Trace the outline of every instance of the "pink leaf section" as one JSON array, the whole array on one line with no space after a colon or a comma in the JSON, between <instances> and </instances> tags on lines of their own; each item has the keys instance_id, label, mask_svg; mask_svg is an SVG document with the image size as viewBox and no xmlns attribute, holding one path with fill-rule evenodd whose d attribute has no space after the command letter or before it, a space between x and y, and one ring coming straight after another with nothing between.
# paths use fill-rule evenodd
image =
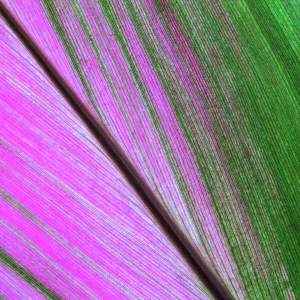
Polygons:
<instances>
[{"instance_id":1,"label":"pink leaf section","mask_svg":"<svg viewBox=\"0 0 300 300\"><path fill-rule=\"evenodd\" d=\"M67 3L54 0L53 5L58 19L71 43L81 71L73 66L67 51L45 12L45 7L39 2L33 2L30 7L20 1L9 1L8 5L40 47L70 84L95 116L103 122L145 179L163 202L170 214L196 247L207 262L240 298L244 297L241 284L236 267L217 221L211 200L196 165L195 158L185 137L183 129L175 115L174 110L166 92L147 54L123 1L113 1L114 13L126 41L126 46L131 60L135 66L140 83L138 83L122 47L114 35L97 1L82 1ZM172 83L172 77L180 78L180 86L173 89L181 100L181 93L190 95L190 99L182 99L183 104L190 101L193 108L186 108L200 120L201 125L209 132L211 128L210 120L197 94L198 90L207 98L210 94L197 60L176 28L176 22L170 13L168 17L174 32L175 41L170 38L157 15L152 1L143 1L135 4L139 14L143 15L142 8L153 22L147 26L149 42L155 44L158 39L161 46L162 53L173 66L173 73L169 75ZM80 7L80 11L88 24L83 25L76 13L76 7ZM189 73L191 69L196 75L197 90ZM187 57L187 61L182 59L182 53ZM150 115L156 114L156 122ZM81 187L76 183L76 189ZM84 79L79 77L83 74Z\"/></svg>"},{"instance_id":2,"label":"pink leaf section","mask_svg":"<svg viewBox=\"0 0 300 300\"><path fill-rule=\"evenodd\" d=\"M39 67L29 54L1 20L0 26L1 44L1 56L8 59L1 60L0 87L0 117L1 121L0 136L0 246L19 264L46 286L65 299L130 299L134 298L155 299L210 299L209 295L186 266L179 255L154 222L135 194L70 109L62 98L48 81ZM29 283L6 264L0 263L0 295L9 299L16 299L24 297L28 299L43 299L44 295L38 293ZM76 78L70 74L69 80L76 82Z\"/></svg>"}]
</instances>

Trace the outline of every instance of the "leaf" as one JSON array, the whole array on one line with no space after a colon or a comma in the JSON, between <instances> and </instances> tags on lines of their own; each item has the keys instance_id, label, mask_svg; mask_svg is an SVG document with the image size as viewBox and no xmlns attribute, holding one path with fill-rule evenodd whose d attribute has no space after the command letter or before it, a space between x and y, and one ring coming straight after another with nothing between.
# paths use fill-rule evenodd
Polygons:
<instances>
[{"instance_id":1,"label":"leaf","mask_svg":"<svg viewBox=\"0 0 300 300\"><path fill-rule=\"evenodd\" d=\"M10 0L6 5L78 96L91 114L105 126L166 210L221 283L225 284L236 299L292 298L300 292L297 286L299 236L298 229L300 177L298 132L299 120L298 87L299 69L299 43L295 41L293 29L284 27L281 22L297 24L279 1L263 1L261 6L250 0L238 1L236 10L230 1L94 1L45 1L28 4ZM158 227L135 193L52 85L30 55L3 23L2 30L1 55L10 58L2 63L1 114L5 122L1 134L3 178L0 183L4 215L3 234L9 234L11 241L2 246L6 254L17 261L40 281L63 298L194 298L211 297Z\"/></svg>"},{"instance_id":2,"label":"leaf","mask_svg":"<svg viewBox=\"0 0 300 300\"><path fill-rule=\"evenodd\" d=\"M2 26L1 35L8 47L1 47L2 54L12 58L2 65L1 118L5 124L1 129L1 245L5 254L0 256L5 263L7 259L16 261L12 264L29 271L34 278L62 297L67 298L151 297L162 298L176 296L194 298L206 294L165 237L157 228L135 194L108 159L62 98L50 84L37 64L30 58L29 54L8 29ZM20 283L20 291L27 292L23 288L29 280L23 273L24 281ZM10 291L4 284L1 293L5 297ZM40 289L45 295L51 298L51 293Z\"/></svg>"}]
</instances>

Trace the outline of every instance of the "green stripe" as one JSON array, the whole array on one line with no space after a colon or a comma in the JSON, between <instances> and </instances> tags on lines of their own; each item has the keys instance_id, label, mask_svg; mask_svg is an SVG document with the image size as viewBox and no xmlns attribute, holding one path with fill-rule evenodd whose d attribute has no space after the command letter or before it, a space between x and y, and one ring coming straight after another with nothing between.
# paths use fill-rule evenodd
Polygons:
<instances>
[{"instance_id":1,"label":"green stripe","mask_svg":"<svg viewBox=\"0 0 300 300\"><path fill-rule=\"evenodd\" d=\"M225 68L231 71L224 76L219 68L215 72L223 88L231 88L238 109L236 119L243 124L246 136L252 146L252 154L248 155L246 151L241 151L247 147L241 135L241 139L236 135L231 135L221 124L215 123L224 136L222 143L230 170L239 189L240 197L251 219L267 260L269 271L273 280L267 283L276 292L282 297L286 283L279 277L277 283L274 277L280 276L279 263L280 259L287 269L293 289L296 292L296 280L298 271L295 261L299 261L299 235L297 235L296 216L299 209L299 176L299 160L295 155L299 150L299 130L291 130L300 126L292 122L299 120L299 105L286 78L288 74L280 68L268 45L256 24L246 10L242 16L243 8L237 6L243 1L234 2L226 1L230 7L229 16L234 18L241 40L248 38L243 45L246 52L245 56L237 55L238 43L235 39L217 41L218 32L222 31L221 25L217 26L215 31L216 41L210 41L217 49L221 49L221 60ZM195 52L202 58L201 47L205 33L200 35L198 31L190 40ZM208 15L199 4L198 8L194 10L194 17L199 19L200 11ZM222 101L221 105L230 108L229 99L218 97L217 101ZM231 119L230 114L224 112L222 119ZM233 125L238 131L241 126L237 125ZM183 11L177 7L178 13ZM251 29L249 34L249 24L251 24ZM212 4L210 10L215 9ZM181 13L178 19L183 18ZM217 24L220 18L215 19ZM264 283L258 282L258 286ZM213 74L209 73L208 78Z\"/></svg>"},{"instance_id":2,"label":"green stripe","mask_svg":"<svg viewBox=\"0 0 300 300\"><path fill-rule=\"evenodd\" d=\"M254 211L250 206L249 211L254 223L260 222L257 227L261 227L258 233L265 248L269 245L268 252L271 266L276 260L275 255L280 255L289 277L289 282L295 294L300 294L300 287L297 281L300 275L299 268L295 262L300 261L299 248L300 250L299 220L300 204L299 200L300 190L300 162L299 158L300 148L300 118L299 95L300 87L299 83L300 73L299 57L295 53L296 45L292 45L297 40L296 36L286 36L287 30L283 24L279 24L275 19L275 15L267 8L273 6L273 11L279 10L275 2L263 1L259 4L253 1L238 1L240 5L239 14L230 1L224 1L239 34L242 43L249 56L249 65L255 70L256 82L244 83L250 85L251 91L248 95L248 100L251 106L255 108L256 119L246 127L247 134L253 138L262 154L262 158L266 163L266 170L272 177L274 184L274 189L266 182L263 194L258 193L255 201L261 204L259 211ZM246 105L242 103L244 115L248 115ZM264 212L267 218L260 218L260 212ZM273 237L264 234L273 230ZM249 32L249 22L251 22L251 36ZM239 90L240 99L242 99L242 90ZM272 190L277 190L276 194L271 195Z\"/></svg>"},{"instance_id":3,"label":"green stripe","mask_svg":"<svg viewBox=\"0 0 300 300\"><path fill-rule=\"evenodd\" d=\"M58 295L58 294L49 288L44 284L34 277L34 275L27 270L27 269L22 266L7 253L4 249L0 247L0 260L9 267L17 274L21 277L28 283L40 292L49 299L58 300L63 298Z\"/></svg>"}]
</instances>

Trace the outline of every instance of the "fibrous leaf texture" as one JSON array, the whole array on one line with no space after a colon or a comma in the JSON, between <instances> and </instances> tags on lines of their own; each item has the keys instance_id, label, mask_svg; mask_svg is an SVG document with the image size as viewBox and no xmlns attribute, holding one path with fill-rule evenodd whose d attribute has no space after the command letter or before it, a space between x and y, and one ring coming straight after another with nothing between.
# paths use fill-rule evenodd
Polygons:
<instances>
[{"instance_id":1,"label":"fibrous leaf texture","mask_svg":"<svg viewBox=\"0 0 300 300\"><path fill-rule=\"evenodd\" d=\"M159 208L184 240L183 247L196 253L197 259L212 275L209 284L191 267L192 263L156 214L145 203L143 187L137 188L107 149L95 138L95 134L68 101L68 97L52 79L50 73L7 20L0 19L0 297L8 299L218 299L214 286L222 286L231 299L296 299L300 296L299 273L300 259L299 217L300 203L300 38L300 4L295 0L74 0L1 0L1 6L6 9L73 93L92 119L104 128L135 174L151 193Z\"/></svg>"}]
</instances>

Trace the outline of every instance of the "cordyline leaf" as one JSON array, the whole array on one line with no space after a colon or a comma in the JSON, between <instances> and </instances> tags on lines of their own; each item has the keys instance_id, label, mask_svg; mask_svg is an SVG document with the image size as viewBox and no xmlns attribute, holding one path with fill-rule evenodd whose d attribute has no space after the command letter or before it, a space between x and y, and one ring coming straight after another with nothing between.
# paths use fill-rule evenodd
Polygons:
<instances>
[{"instance_id":1,"label":"cordyline leaf","mask_svg":"<svg viewBox=\"0 0 300 300\"><path fill-rule=\"evenodd\" d=\"M235 1L108 0L32 1L28 4L22 1L3 1L24 32L16 37L9 27L16 31L13 24L1 23L1 100L0 110L2 125L0 129L1 169L0 188L1 206L1 295L5 298L42 298L91 299L95 298L200 299L233 297L237 299L295 299L299 294L299 239L300 151L299 84L300 80L299 23L300 8L296 2L239 0ZM25 49L19 39L27 33L30 39ZM72 98L81 102L79 109L71 110ZM103 126L109 134L98 137ZM38 55L30 46L35 44L40 48ZM56 82L52 75L54 68L58 73ZM39 56L47 57L44 64Z\"/></svg>"},{"instance_id":2,"label":"cordyline leaf","mask_svg":"<svg viewBox=\"0 0 300 300\"><path fill-rule=\"evenodd\" d=\"M24 281L21 286L29 284L37 288L41 293L50 298L108 298L153 297L158 298L179 297L196 298L200 297L209 298L193 274L189 271L168 241L155 225L135 194L82 125L76 116L49 82L37 64L30 57L28 53L8 28L2 27L1 38L9 47L2 46L2 53L9 58L3 65L1 81L5 86L5 90L1 90L2 106L0 118L6 122L1 131L1 248L1 261L22 277ZM4 284L0 289L4 297L8 297L11 290ZM22 74L20 82L18 74Z\"/></svg>"}]
</instances>

